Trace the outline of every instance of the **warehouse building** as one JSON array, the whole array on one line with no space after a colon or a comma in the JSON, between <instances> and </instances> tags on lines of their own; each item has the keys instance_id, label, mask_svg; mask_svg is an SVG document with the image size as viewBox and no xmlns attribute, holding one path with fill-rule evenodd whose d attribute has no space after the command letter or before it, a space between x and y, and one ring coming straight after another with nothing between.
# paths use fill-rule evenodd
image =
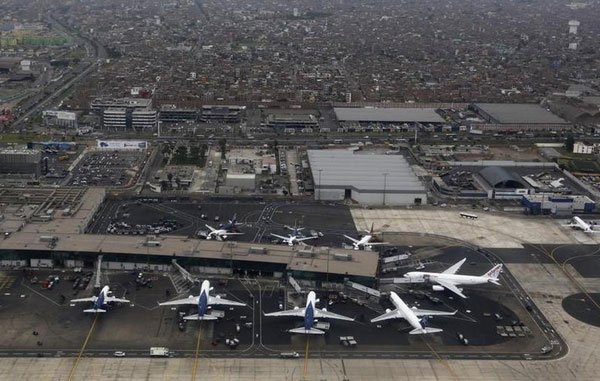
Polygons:
<instances>
[{"instance_id":1,"label":"warehouse building","mask_svg":"<svg viewBox=\"0 0 600 381\"><path fill-rule=\"evenodd\" d=\"M315 186L315 200L343 200L348 199L366 205L402 205L423 204L427 203L427 193L425 188L403 156L399 155L364 154L345 150L308 150L308 157Z\"/></svg>"},{"instance_id":2,"label":"warehouse building","mask_svg":"<svg viewBox=\"0 0 600 381\"><path fill-rule=\"evenodd\" d=\"M477 103L469 107L485 120L488 124L476 125L477 129L485 131L522 131L533 130L537 131L544 130L563 130L572 127L570 123L555 115L538 104L505 104Z\"/></svg>"},{"instance_id":3,"label":"warehouse building","mask_svg":"<svg viewBox=\"0 0 600 381\"><path fill-rule=\"evenodd\" d=\"M432 108L333 108L336 118L340 125L339 130L343 132L389 131L403 129L418 128L422 126L426 126L432 130L444 123L444 119Z\"/></svg>"},{"instance_id":4,"label":"warehouse building","mask_svg":"<svg viewBox=\"0 0 600 381\"><path fill-rule=\"evenodd\" d=\"M536 215L542 214L565 215L588 213L594 213L596 209L596 203L587 196L578 195L542 194L537 194L533 195L527 195L522 197L522 204L526 209L526 213Z\"/></svg>"}]
</instances>

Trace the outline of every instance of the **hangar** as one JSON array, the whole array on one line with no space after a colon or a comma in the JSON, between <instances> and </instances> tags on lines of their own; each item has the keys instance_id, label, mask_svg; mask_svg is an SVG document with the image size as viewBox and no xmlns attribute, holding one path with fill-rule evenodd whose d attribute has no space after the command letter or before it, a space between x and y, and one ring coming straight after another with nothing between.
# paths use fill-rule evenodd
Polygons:
<instances>
[{"instance_id":1,"label":"hangar","mask_svg":"<svg viewBox=\"0 0 600 381\"><path fill-rule=\"evenodd\" d=\"M417 177L404 157L400 155L363 154L345 150L308 150L308 157L315 186L315 199L332 201L349 199L364 205L402 205L423 204L427 203L427 193L425 187Z\"/></svg>"}]
</instances>

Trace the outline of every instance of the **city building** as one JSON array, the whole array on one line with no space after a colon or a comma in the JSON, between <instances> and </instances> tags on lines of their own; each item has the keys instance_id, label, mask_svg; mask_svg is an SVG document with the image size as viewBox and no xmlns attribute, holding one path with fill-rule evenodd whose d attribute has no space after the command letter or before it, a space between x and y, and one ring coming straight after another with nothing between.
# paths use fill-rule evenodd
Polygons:
<instances>
[{"instance_id":1,"label":"city building","mask_svg":"<svg viewBox=\"0 0 600 381\"><path fill-rule=\"evenodd\" d=\"M203 105L202 108L200 119L204 122L234 123L238 123L241 121L242 115L247 106L227 105Z\"/></svg>"},{"instance_id":2,"label":"city building","mask_svg":"<svg viewBox=\"0 0 600 381\"><path fill-rule=\"evenodd\" d=\"M318 129L319 125L317 118L311 114L287 114L280 113L276 114L270 114L267 118L267 125L275 129L281 129L285 132L293 132L300 129L303 132L312 132L317 129Z\"/></svg>"},{"instance_id":3,"label":"city building","mask_svg":"<svg viewBox=\"0 0 600 381\"><path fill-rule=\"evenodd\" d=\"M47 126L55 126L69 128L77 128L77 115L73 112L48 110L42 112L44 124Z\"/></svg>"},{"instance_id":4,"label":"city building","mask_svg":"<svg viewBox=\"0 0 600 381\"><path fill-rule=\"evenodd\" d=\"M169 123L174 123L190 121L197 121L199 112L195 109L185 109L177 108L173 105L166 105L161 107L159 117L159 121Z\"/></svg>"},{"instance_id":5,"label":"city building","mask_svg":"<svg viewBox=\"0 0 600 381\"><path fill-rule=\"evenodd\" d=\"M576 141L573 146L573 153L582 154L593 154L598 152L598 148L600 147L600 144L581 141Z\"/></svg>"},{"instance_id":6,"label":"city building","mask_svg":"<svg viewBox=\"0 0 600 381\"><path fill-rule=\"evenodd\" d=\"M33 149L0 149L0 173L5 174L23 174L34 175L39 178L41 171L41 151Z\"/></svg>"},{"instance_id":7,"label":"city building","mask_svg":"<svg viewBox=\"0 0 600 381\"><path fill-rule=\"evenodd\" d=\"M103 110L102 117L102 124L104 129L113 130L123 130L127 128L127 110L124 108L108 108Z\"/></svg>"},{"instance_id":8,"label":"city building","mask_svg":"<svg viewBox=\"0 0 600 381\"><path fill-rule=\"evenodd\" d=\"M427 192L424 186L414 173L410 165L402 155L361 154L345 150L308 150L308 158L315 187L314 194L315 200L342 200L349 199L361 204L370 205L402 205L425 204L427 200Z\"/></svg>"},{"instance_id":9,"label":"city building","mask_svg":"<svg viewBox=\"0 0 600 381\"><path fill-rule=\"evenodd\" d=\"M146 109L138 109L131 112L131 128L136 131L145 130L154 130L157 126L158 118L158 114L156 110Z\"/></svg>"}]
</instances>

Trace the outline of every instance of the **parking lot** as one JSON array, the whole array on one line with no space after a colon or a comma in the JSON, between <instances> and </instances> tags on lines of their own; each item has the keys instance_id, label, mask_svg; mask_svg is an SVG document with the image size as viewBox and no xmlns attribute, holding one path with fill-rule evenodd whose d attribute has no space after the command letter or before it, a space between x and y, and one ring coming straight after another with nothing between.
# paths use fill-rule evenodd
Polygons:
<instances>
[{"instance_id":1,"label":"parking lot","mask_svg":"<svg viewBox=\"0 0 600 381\"><path fill-rule=\"evenodd\" d=\"M95 186L127 186L132 179L141 169L143 154L136 152L130 152L109 151L105 152L87 152L74 169L68 182L68 185Z\"/></svg>"}]
</instances>

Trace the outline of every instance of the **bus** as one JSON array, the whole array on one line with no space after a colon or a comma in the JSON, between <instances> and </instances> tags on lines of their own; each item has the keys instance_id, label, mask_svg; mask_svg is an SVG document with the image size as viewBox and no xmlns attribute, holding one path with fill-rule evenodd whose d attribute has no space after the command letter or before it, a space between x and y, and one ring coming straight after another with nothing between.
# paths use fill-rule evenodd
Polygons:
<instances>
[{"instance_id":1,"label":"bus","mask_svg":"<svg viewBox=\"0 0 600 381\"><path fill-rule=\"evenodd\" d=\"M470 213L465 212L461 212L460 215L461 217L469 219L477 219L478 217L477 215Z\"/></svg>"}]
</instances>

